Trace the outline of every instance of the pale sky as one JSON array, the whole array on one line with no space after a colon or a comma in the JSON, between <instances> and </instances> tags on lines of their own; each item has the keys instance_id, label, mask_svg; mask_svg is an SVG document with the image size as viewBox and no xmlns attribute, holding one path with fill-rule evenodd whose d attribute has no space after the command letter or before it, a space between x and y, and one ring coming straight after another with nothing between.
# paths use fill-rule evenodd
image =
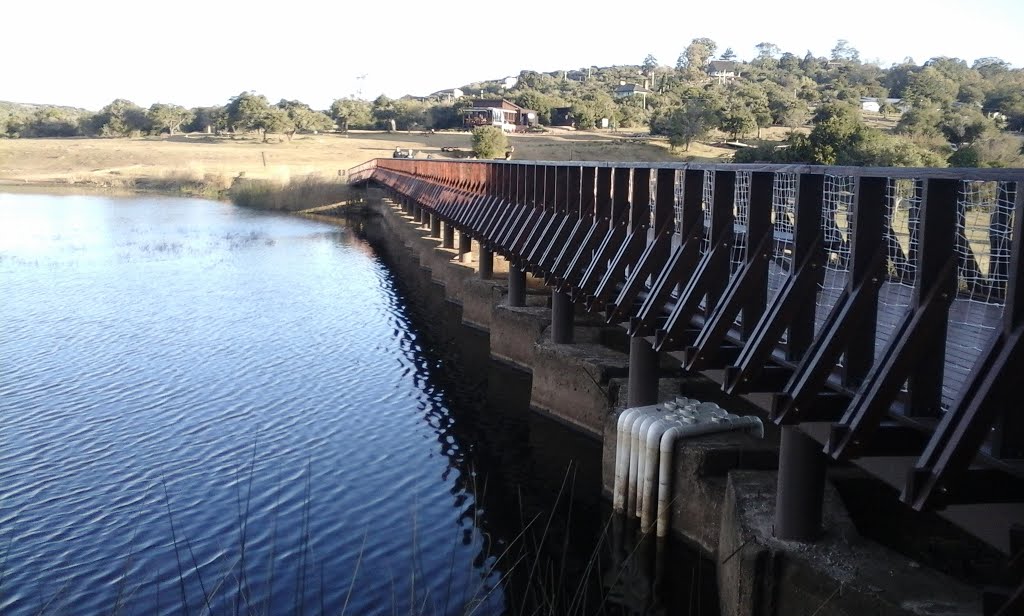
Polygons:
<instances>
[{"instance_id":1,"label":"pale sky","mask_svg":"<svg viewBox=\"0 0 1024 616\"><path fill-rule=\"evenodd\" d=\"M808 51L826 57L838 39L847 39L865 61L877 60L884 68L909 56L919 64L933 56L956 56L971 62L980 57L997 56L1017 67L1024 67L1024 0L910 0L849 2L796 0L669 1L627 2L556 0L549 2L517 2L425 0L364 1L176 0L158 3L136 0L30 0L7 3L0 12L0 100L71 105L96 110L118 97L146 106L158 101L193 106L222 104L241 91L254 90L272 100L297 99L324 109L337 97L418 94L516 74L523 69L547 71L619 64L640 64L648 53L670 66L694 37L706 36L718 42L718 54L731 46L740 59L753 58L758 42L770 42L801 57Z\"/></svg>"}]
</instances>

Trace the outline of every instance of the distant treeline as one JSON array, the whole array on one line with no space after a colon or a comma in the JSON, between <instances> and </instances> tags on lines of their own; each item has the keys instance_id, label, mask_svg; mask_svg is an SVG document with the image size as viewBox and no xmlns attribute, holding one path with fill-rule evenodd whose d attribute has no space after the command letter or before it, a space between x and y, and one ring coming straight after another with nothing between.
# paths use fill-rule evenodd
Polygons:
<instances>
[{"instance_id":1,"label":"distant treeline","mask_svg":"<svg viewBox=\"0 0 1024 616\"><path fill-rule=\"evenodd\" d=\"M793 133L782 149L775 143L741 151L737 159L840 164L937 166L942 165L1021 165L1019 140L1009 133L1024 131L1024 71L996 58L981 58L970 64L958 58L936 57L918 65L910 58L886 69L860 59L859 52L846 41L838 40L829 57L799 56L768 42L757 44L758 57L741 61L730 48L716 56L717 44L709 38L694 38L672 66L664 66L649 54L642 64L549 72L522 71L512 86L505 80L485 81L424 97L380 98L370 101L353 98L339 98L326 110L315 110L303 102L284 100L272 105L264 96L251 92L240 93L222 106L187 108L170 104L157 104L145 109L119 98L96 113L74 108L0 104L0 137L122 136L190 132L284 134L355 129L425 130L459 127L471 98L504 98L536 112L541 124L567 124L585 129L603 125L605 118L611 128L649 127L652 133L667 136L674 148L684 148L718 130L732 140L760 137L761 128L813 126L810 135ZM885 132L864 124L865 110L895 125Z\"/></svg>"}]
</instances>

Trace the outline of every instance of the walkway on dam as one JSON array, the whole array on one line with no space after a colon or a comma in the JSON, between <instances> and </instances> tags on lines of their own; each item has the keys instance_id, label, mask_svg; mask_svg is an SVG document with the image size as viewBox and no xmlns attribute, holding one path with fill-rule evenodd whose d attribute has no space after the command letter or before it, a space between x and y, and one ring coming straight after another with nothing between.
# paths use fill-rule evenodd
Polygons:
<instances>
[{"instance_id":1,"label":"walkway on dam","mask_svg":"<svg viewBox=\"0 0 1024 616\"><path fill-rule=\"evenodd\" d=\"M717 374L725 392L770 394L765 414L782 427L775 534L785 539L810 539L819 528L824 469L830 461L850 461L900 491L902 501L917 510L934 510L1018 561L1024 546L1024 412L1012 386L1024 371L1024 287L1021 240L1024 229L1024 170L856 168L800 166L405 160L376 159L349 171L353 183L375 182L440 238L447 247L479 245L481 276L489 276L495 253L509 260L509 304L524 306L526 275L541 277L552 290L552 341L572 343L574 306L580 305L625 329L630 337L629 407L658 403L658 366L665 353L687 370ZM999 594L992 614L1024 614L1024 584Z\"/></svg>"}]
</instances>

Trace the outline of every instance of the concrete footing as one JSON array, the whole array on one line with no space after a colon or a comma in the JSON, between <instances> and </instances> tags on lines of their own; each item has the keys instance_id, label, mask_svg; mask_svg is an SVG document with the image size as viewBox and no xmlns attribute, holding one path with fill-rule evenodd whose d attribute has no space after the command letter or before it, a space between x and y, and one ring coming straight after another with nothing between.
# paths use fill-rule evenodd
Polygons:
<instances>
[{"instance_id":1,"label":"concrete footing","mask_svg":"<svg viewBox=\"0 0 1024 616\"><path fill-rule=\"evenodd\" d=\"M779 432L771 426L763 441L738 433L713 435L678 442L674 448L671 531L699 549L716 563L722 616L844 615L877 614L896 616L980 614L978 592L858 535L834 487L825 483L822 535L813 544L781 540L773 533L779 453ZM478 266L490 253L459 263L461 254L469 254L470 245L460 237L458 249L442 248L443 238L430 237L432 229L416 222L430 220L413 206L411 215L388 201L379 202L381 238L390 248L401 249L444 288L447 300L461 305L464 322L489 332L491 356L532 373L531 406L603 441L603 480L605 493L610 497L614 475L616 420L629 400L666 400L682 395L710 401L709 395L723 396L715 383L714 392L691 377L666 378L665 354L651 355L644 347L631 349L643 362L640 372L629 375L629 344L622 340L621 331L588 319L581 313L568 317L573 307L567 303L557 304L559 332L559 340L572 340L572 345L551 342L552 302L560 302L538 280L523 275L502 258L493 255L493 270L481 277ZM798 488L816 485L817 477L796 477ZM714 399L724 406L744 404L744 399ZM803 520L801 529L817 523ZM751 411L733 406L735 413ZM630 385L643 391L629 393Z\"/></svg>"}]
</instances>

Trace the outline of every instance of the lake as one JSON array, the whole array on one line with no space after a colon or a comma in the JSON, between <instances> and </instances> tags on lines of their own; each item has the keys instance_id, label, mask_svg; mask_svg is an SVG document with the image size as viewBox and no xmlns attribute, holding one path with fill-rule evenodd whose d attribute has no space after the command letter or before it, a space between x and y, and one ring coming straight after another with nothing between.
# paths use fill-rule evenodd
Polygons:
<instances>
[{"instance_id":1,"label":"lake","mask_svg":"<svg viewBox=\"0 0 1024 616\"><path fill-rule=\"evenodd\" d=\"M600 445L528 410L530 377L489 360L486 335L460 325L459 313L429 282L397 281L383 255L353 227L237 208L229 204L193 199L0 193L0 612L7 614L185 613L516 614L521 605L549 605L553 613L585 613L611 596L607 559L600 556L607 529L600 493Z\"/></svg>"}]
</instances>

